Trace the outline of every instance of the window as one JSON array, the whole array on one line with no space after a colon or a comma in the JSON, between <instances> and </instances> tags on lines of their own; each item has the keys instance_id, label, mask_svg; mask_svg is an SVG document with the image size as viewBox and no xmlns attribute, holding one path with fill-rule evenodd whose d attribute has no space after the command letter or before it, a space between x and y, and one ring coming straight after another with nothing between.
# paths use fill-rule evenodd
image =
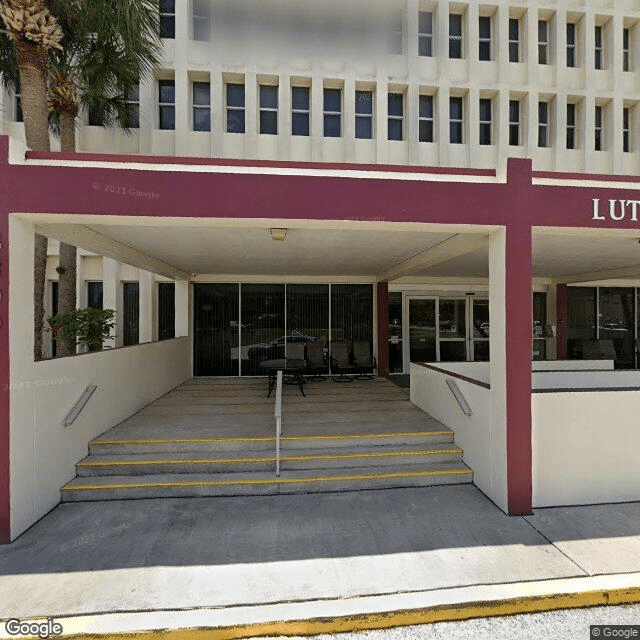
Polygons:
<instances>
[{"instance_id":1,"label":"window","mask_svg":"<svg viewBox=\"0 0 640 640\"><path fill-rule=\"evenodd\" d=\"M226 83L226 113L227 125L226 129L228 133L245 133L245 88L244 84L238 84Z\"/></svg>"},{"instance_id":2,"label":"window","mask_svg":"<svg viewBox=\"0 0 640 640\"><path fill-rule=\"evenodd\" d=\"M458 59L462 58L462 14L450 13L449 16L449 58Z\"/></svg>"},{"instance_id":3,"label":"window","mask_svg":"<svg viewBox=\"0 0 640 640\"><path fill-rule=\"evenodd\" d=\"M278 131L278 87L269 85L260 85L260 134L277 135Z\"/></svg>"},{"instance_id":4,"label":"window","mask_svg":"<svg viewBox=\"0 0 640 640\"><path fill-rule=\"evenodd\" d=\"M479 16L479 60L484 61L491 61L491 18L486 16Z\"/></svg>"},{"instance_id":5,"label":"window","mask_svg":"<svg viewBox=\"0 0 640 640\"><path fill-rule=\"evenodd\" d=\"M594 129L595 139L595 151L603 151L603 107L600 105L596 105L595 108Z\"/></svg>"},{"instance_id":6,"label":"window","mask_svg":"<svg viewBox=\"0 0 640 640\"><path fill-rule=\"evenodd\" d=\"M206 82L193 82L192 88L193 96L193 131L211 131L211 113L210 106L211 102L210 95L210 83Z\"/></svg>"},{"instance_id":7,"label":"window","mask_svg":"<svg viewBox=\"0 0 640 640\"><path fill-rule=\"evenodd\" d=\"M538 20L538 64L548 64L548 45L549 47L548 38L549 24L547 20Z\"/></svg>"},{"instance_id":8,"label":"window","mask_svg":"<svg viewBox=\"0 0 640 640\"><path fill-rule=\"evenodd\" d=\"M87 307L97 309L103 309L103 282L87 282Z\"/></svg>"},{"instance_id":9,"label":"window","mask_svg":"<svg viewBox=\"0 0 640 640\"><path fill-rule=\"evenodd\" d=\"M172 80L158 80L159 96L159 128L166 130L175 130L175 82Z\"/></svg>"},{"instance_id":10,"label":"window","mask_svg":"<svg viewBox=\"0 0 640 640\"><path fill-rule=\"evenodd\" d=\"M130 128L139 128L140 116L139 84L136 83L125 90L125 103L127 104L128 112L128 123Z\"/></svg>"},{"instance_id":11,"label":"window","mask_svg":"<svg viewBox=\"0 0 640 640\"><path fill-rule=\"evenodd\" d=\"M292 135L299 136L309 136L310 128L310 91L309 87L294 87L292 89Z\"/></svg>"},{"instance_id":12,"label":"window","mask_svg":"<svg viewBox=\"0 0 640 640\"><path fill-rule=\"evenodd\" d=\"M390 27L388 46L388 53L394 55L402 55L404 51L403 42L403 12L398 12L393 17Z\"/></svg>"},{"instance_id":13,"label":"window","mask_svg":"<svg viewBox=\"0 0 640 640\"><path fill-rule=\"evenodd\" d=\"M359 139L373 139L373 91L355 91L355 137Z\"/></svg>"},{"instance_id":14,"label":"window","mask_svg":"<svg viewBox=\"0 0 640 640\"><path fill-rule=\"evenodd\" d=\"M211 9L210 0L193 0L193 39L197 41L207 41L210 39L211 29L211 16L210 11Z\"/></svg>"},{"instance_id":15,"label":"window","mask_svg":"<svg viewBox=\"0 0 640 640\"><path fill-rule=\"evenodd\" d=\"M630 152L631 148L630 139L630 107L623 107L623 152Z\"/></svg>"},{"instance_id":16,"label":"window","mask_svg":"<svg viewBox=\"0 0 640 640\"><path fill-rule=\"evenodd\" d=\"M549 103L541 100L538 104L538 147L545 148L549 147Z\"/></svg>"},{"instance_id":17,"label":"window","mask_svg":"<svg viewBox=\"0 0 640 640\"><path fill-rule=\"evenodd\" d=\"M324 88L324 137L341 137L342 134L341 129L342 93L342 89Z\"/></svg>"},{"instance_id":18,"label":"window","mask_svg":"<svg viewBox=\"0 0 640 640\"><path fill-rule=\"evenodd\" d=\"M576 61L576 23L567 23L566 28L566 63L567 67L573 68L577 66Z\"/></svg>"},{"instance_id":19,"label":"window","mask_svg":"<svg viewBox=\"0 0 640 640\"><path fill-rule=\"evenodd\" d=\"M400 93L388 93L388 140L403 140L404 97L404 94Z\"/></svg>"},{"instance_id":20,"label":"window","mask_svg":"<svg viewBox=\"0 0 640 640\"><path fill-rule=\"evenodd\" d=\"M594 59L595 69L600 70L604 69L603 50L603 39L602 26L598 25L595 28L595 42Z\"/></svg>"},{"instance_id":21,"label":"window","mask_svg":"<svg viewBox=\"0 0 640 640\"><path fill-rule=\"evenodd\" d=\"M491 137L492 129L492 100L488 98L480 98L479 103L479 145L491 145L492 143Z\"/></svg>"},{"instance_id":22,"label":"window","mask_svg":"<svg viewBox=\"0 0 640 640\"><path fill-rule=\"evenodd\" d=\"M15 99L14 122L23 122L24 120L21 101L21 95L18 89L16 90Z\"/></svg>"},{"instance_id":23,"label":"window","mask_svg":"<svg viewBox=\"0 0 640 640\"><path fill-rule=\"evenodd\" d=\"M101 112L93 107L89 106L88 109L88 113L87 122L88 126L93 126L100 127L104 126L104 121Z\"/></svg>"},{"instance_id":24,"label":"window","mask_svg":"<svg viewBox=\"0 0 640 640\"><path fill-rule=\"evenodd\" d=\"M160 38L175 39L175 0L159 0L159 11L160 33Z\"/></svg>"},{"instance_id":25,"label":"window","mask_svg":"<svg viewBox=\"0 0 640 640\"><path fill-rule=\"evenodd\" d=\"M139 282L123 282L123 346L133 345L139 343Z\"/></svg>"},{"instance_id":26,"label":"window","mask_svg":"<svg viewBox=\"0 0 640 640\"><path fill-rule=\"evenodd\" d=\"M566 140L566 149L576 149L576 107L575 103L568 103L567 106Z\"/></svg>"},{"instance_id":27,"label":"window","mask_svg":"<svg viewBox=\"0 0 640 640\"><path fill-rule=\"evenodd\" d=\"M158 285L158 340L163 340L175 338L175 283L171 282L160 282Z\"/></svg>"},{"instance_id":28,"label":"window","mask_svg":"<svg viewBox=\"0 0 640 640\"><path fill-rule=\"evenodd\" d=\"M433 95L419 95L419 142L434 142L434 99Z\"/></svg>"},{"instance_id":29,"label":"window","mask_svg":"<svg viewBox=\"0 0 640 640\"><path fill-rule=\"evenodd\" d=\"M433 12L420 11L419 15L418 51L419 56L431 57L433 54Z\"/></svg>"},{"instance_id":30,"label":"window","mask_svg":"<svg viewBox=\"0 0 640 640\"><path fill-rule=\"evenodd\" d=\"M450 143L457 144L462 144L463 140L463 97L450 97Z\"/></svg>"},{"instance_id":31,"label":"window","mask_svg":"<svg viewBox=\"0 0 640 640\"><path fill-rule=\"evenodd\" d=\"M516 99L509 100L509 146L520 146L520 101Z\"/></svg>"},{"instance_id":32,"label":"window","mask_svg":"<svg viewBox=\"0 0 640 640\"><path fill-rule=\"evenodd\" d=\"M630 28L626 27L623 30L623 71L630 71L631 68L630 63Z\"/></svg>"},{"instance_id":33,"label":"window","mask_svg":"<svg viewBox=\"0 0 640 640\"><path fill-rule=\"evenodd\" d=\"M517 18L510 18L508 27L509 31L509 62L520 62L520 20Z\"/></svg>"}]
</instances>

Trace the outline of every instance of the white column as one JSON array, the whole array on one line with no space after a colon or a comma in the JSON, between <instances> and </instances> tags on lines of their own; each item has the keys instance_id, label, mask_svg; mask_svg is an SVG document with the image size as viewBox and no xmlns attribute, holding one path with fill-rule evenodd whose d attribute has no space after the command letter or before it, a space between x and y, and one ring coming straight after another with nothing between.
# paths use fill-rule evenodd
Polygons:
<instances>
[{"instance_id":1,"label":"white column","mask_svg":"<svg viewBox=\"0 0 640 640\"><path fill-rule=\"evenodd\" d=\"M284 74L279 77L278 98L278 158L284 160L288 159L291 142L292 132L291 91L291 79L289 74Z\"/></svg>"},{"instance_id":2,"label":"white column","mask_svg":"<svg viewBox=\"0 0 640 640\"><path fill-rule=\"evenodd\" d=\"M189 334L189 281L175 281L175 337L188 336Z\"/></svg>"},{"instance_id":3,"label":"white column","mask_svg":"<svg viewBox=\"0 0 640 640\"><path fill-rule=\"evenodd\" d=\"M87 288L84 277L84 263L85 257L81 255L79 250L77 250L76 265L76 309L85 308L87 305Z\"/></svg>"},{"instance_id":4,"label":"white column","mask_svg":"<svg viewBox=\"0 0 640 640\"><path fill-rule=\"evenodd\" d=\"M323 88L323 76L319 73L314 73L312 79L311 92L311 111L310 120L311 128L310 132L311 136L312 161L320 161L323 159L322 150L324 126L323 107Z\"/></svg>"},{"instance_id":5,"label":"white column","mask_svg":"<svg viewBox=\"0 0 640 640\"><path fill-rule=\"evenodd\" d=\"M506 316L506 229L501 229L490 234L489 259L489 316L491 320L490 343L491 427L491 464L492 476L491 499L504 511L508 511L507 474L507 415Z\"/></svg>"},{"instance_id":6,"label":"white column","mask_svg":"<svg viewBox=\"0 0 640 640\"><path fill-rule=\"evenodd\" d=\"M257 153L258 119L258 102L259 98L258 91L258 80L255 71L248 71L245 76L245 132L244 137L244 157L255 158Z\"/></svg>"},{"instance_id":7,"label":"white column","mask_svg":"<svg viewBox=\"0 0 640 640\"><path fill-rule=\"evenodd\" d=\"M388 112L388 83L379 80L376 82L375 97L375 123L374 132L376 143L376 160L379 164L387 162L388 136L387 124ZM385 77L379 75L377 77Z\"/></svg>"},{"instance_id":8,"label":"white column","mask_svg":"<svg viewBox=\"0 0 640 640\"><path fill-rule=\"evenodd\" d=\"M139 270L139 343L151 342L153 339L154 327L155 323L154 308L155 286L153 273L145 270Z\"/></svg>"},{"instance_id":9,"label":"white column","mask_svg":"<svg viewBox=\"0 0 640 640\"><path fill-rule=\"evenodd\" d=\"M104 342L104 347L111 348L122 345L122 294L120 284L120 263L113 259L104 257L103 260L102 270L103 276L103 308L115 310L115 327L112 331L112 335L115 334L115 338L110 338Z\"/></svg>"},{"instance_id":10,"label":"white column","mask_svg":"<svg viewBox=\"0 0 640 640\"><path fill-rule=\"evenodd\" d=\"M350 74L345 77L343 89L343 125L342 129L344 146L344 160L352 163L355 159L355 151L354 147L355 137L355 78Z\"/></svg>"},{"instance_id":11,"label":"white column","mask_svg":"<svg viewBox=\"0 0 640 640\"><path fill-rule=\"evenodd\" d=\"M191 95L192 91L191 84L186 67L177 66L174 80L175 84L175 141L174 146L176 155L181 156L189 155L189 133L192 128L191 115L191 104L192 100Z\"/></svg>"}]
</instances>

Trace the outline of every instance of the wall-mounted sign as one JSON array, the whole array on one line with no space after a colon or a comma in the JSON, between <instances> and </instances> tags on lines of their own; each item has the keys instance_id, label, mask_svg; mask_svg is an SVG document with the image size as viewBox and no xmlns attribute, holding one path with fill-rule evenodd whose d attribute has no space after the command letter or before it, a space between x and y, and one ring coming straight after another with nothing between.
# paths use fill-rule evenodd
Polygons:
<instances>
[{"instance_id":1,"label":"wall-mounted sign","mask_svg":"<svg viewBox=\"0 0 640 640\"><path fill-rule=\"evenodd\" d=\"M634 222L638 222L638 208L640 205L640 200L609 199L601 204L599 199L593 198L593 220L599 220L603 221L608 220L619 221L628 220Z\"/></svg>"}]
</instances>

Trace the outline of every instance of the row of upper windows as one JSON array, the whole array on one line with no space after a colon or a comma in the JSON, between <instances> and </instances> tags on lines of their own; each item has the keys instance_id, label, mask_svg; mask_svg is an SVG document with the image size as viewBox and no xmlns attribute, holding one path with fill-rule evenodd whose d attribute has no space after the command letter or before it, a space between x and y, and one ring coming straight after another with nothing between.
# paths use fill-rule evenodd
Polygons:
<instances>
[{"instance_id":1,"label":"row of upper windows","mask_svg":"<svg viewBox=\"0 0 640 640\"><path fill-rule=\"evenodd\" d=\"M478 17L478 60L490 61L496 58L494 49L495 33L495 15L484 15ZM448 13L448 56L452 59L465 58L464 28L465 13ZM426 57L434 56L435 13L431 11L418 11L418 55ZM211 10L209 0L192 0L193 40L208 41L211 36ZM580 62L578 43L582 21L571 17L566 23L566 67L578 67ZM508 49L510 62L523 62L523 54L522 17L512 17L508 22ZM594 26L593 43L593 65L595 69L604 69L606 64L607 35L609 18ZM550 46L551 26L553 18L538 19L538 64L551 64ZM175 38L175 0L160 0L160 28L162 38ZM389 35L388 49L390 54L400 55L405 54L404 17L401 13L393 23ZM632 26L622 26L622 66L624 71L631 71L631 57Z\"/></svg>"},{"instance_id":2,"label":"row of upper windows","mask_svg":"<svg viewBox=\"0 0 640 640\"><path fill-rule=\"evenodd\" d=\"M242 134L246 132L246 115L245 84L225 83L225 128L227 133ZM343 89L324 87L323 92L323 137L338 138L343 136ZM354 95L354 135L356 139L374 139L374 108L375 96L373 91L356 89ZM264 135L278 135L279 87L272 85L259 85L259 109L258 132ZM291 86L291 134L295 136L310 136L311 101L310 86ZM192 82L192 127L194 131L211 132L211 88L209 82ZM387 140L406 140L405 111L406 93L390 91L387 95ZM158 80L158 129L175 130L175 82L171 80ZM418 99L418 141L432 143L436 141L434 94L419 94ZM449 101L449 143L464 144L466 100L465 96L450 96ZM478 102L479 124L478 145L494 145L494 98L481 97ZM509 146L523 145L523 99L509 99ZM594 151L605 151L610 105L603 103L594 105ZM540 100L538 104L538 146L544 148L551 147L552 100ZM581 107L579 102L568 102L566 117L566 149L578 148L578 112ZM623 106L622 111L622 140L624 152L631 152L632 115L635 111L635 107ZM133 129L139 126L139 88L136 84L127 94ZM86 121L89 126L103 126L90 110ZM20 96L16 94L16 121L22 121Z\"/></svg>"}]
</instances>

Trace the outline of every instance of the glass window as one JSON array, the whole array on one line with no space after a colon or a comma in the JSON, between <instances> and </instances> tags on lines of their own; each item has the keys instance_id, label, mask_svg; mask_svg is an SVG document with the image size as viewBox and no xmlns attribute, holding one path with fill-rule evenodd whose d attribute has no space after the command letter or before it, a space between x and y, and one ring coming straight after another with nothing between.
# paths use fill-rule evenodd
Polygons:
<instances>
[{"instance_id":1,"label":"glass window","mask_svg":"<svg viewBox=\"0 0 640 640\"><path fill-rule=\"evenodd\" d=\"M546 360L547 354L546 328L547 322L547 292L533 292L533 345L532 354L533 360Z\"/></svg>"},{"instance_id":2,"label":"glass window","mask_svg":"<svg viewBox=\"0 0 640 640\"><path fill-rule=\"evenodd\" d=\"M520 100L514 99L509 101L509 146L520 146Z\"/></svg>"},{"instance_id":3,"label":"glass window","mask_svg":"<svg viewBox=\"0 0 640 640\"><path fill-rule=\"evenodd\" d=\"M635 336L635 292L633 287L599 287L599 307L598 311L599 323L598 337L600 341L609 340L613 343L615 354L615 368L633 368L635 364L634 344Z\"/></svg>"},{"instance_id":4,"label":"glass window","mask_svg":"<svg viewBox=\"0 0 640 640\"><path fill-rule=\"evenodd\" d=\"M304 345L311 342L322 345L323 353L328 353L329 339L329 284L287 284L286 289L286 302L287 330L286 341L287 355L290 356L290 345L296 343ZM328 372L328 358L324 369ZM322 373L322 370L316 371L314 366L315 373Z\"/></svg>"},{"instance_id":5,"label":"glass window","mask_svg":"<svg viewBox=\"0 0 640 640\"><path fill-rule=\"evenodd\" d=\"M457 144L462 144L463 140L463 101L462 97L450 97L450 143Z\"/></svg>"},{"instance_id":6,"label":"glass window","mask_svg":"<svg viewBox=\"0 0 640 640\"><path fill-rule=\"evenodd\" d=\"M210 83L206 82L193 82L192 88L193 92L193 131L211 131L210 88Z\"/></svg>"},{"instance_id":7,"label":"glass window","mask_svg":"<svg viewBox=\"0 0 640 640\"><path fill-rule=\"evenodd\" d=\"M87 282L87 307L97 309L103 309L103 282Z\"/></svg>"},{"instance_id":8,"label":"glass window","mask_svg":"<svg viewBox=\"0 0 640 640\"><path fill-rule=\"evenodd\" d=\"M342 133L341 124L342 100L342 89L324 88L324 137L341 137Z\"/></svg>"},{"instance_id":9,"label":"glass window","mask_svg":"<svg viewBox=\"0 0 640 640\"><path fill-rule=\"evenodd\" d=\"M389 369L390 373L403 373L404 369L403 357L402 316L402 292L389 292L389 299L388 332L389 339Z\"/></svg>"},{"instance_id":10,"label":"glass window","mask_svg":"<svg viewBox=\"0 0 640 640\"><path fill-rule=\"evenodd\" d=\"M603 48L603 28L599 25L595 25L595 42L594 59L594 63L595 69L600 70L604 69Z\"/></svg>"},{"instance_id":11,"label":"glass window","mask_svg":"<svg viewBox=\"0 0 640 640\"><path fill-rule=\"evenodd\" d=\"M226 83L226 111L227 127L226 129L228 133L245 133L245 88L244 84L240 84Z\"/></svg>"},{"instance_id":12,"label":"glass window","mask_svg":"<svg viewBox=\"0 0 640 640\"><path fill-rule=\"evenodd\" d=\"M175 0L159 0L159 12L160 34L160 38L175 39Z\"/></svg>"},{"instance_id":13,"label":"glass window","mask_svg":"<svg viewBox=\"0 0 640 640\"><path fill-rule=\"evenodd\" d=\"M538 104L538 147L545 148L549 147L549 103L541 100Z\"/></svg>"},{"instance_id":14,"label":"glass window","mask_svg":"<svg viewBox=\"0 0 640 640\"><path fill-rule=\"evenodd\" d=\"M310 128L310 91L309 87L298 87L294 86L292 89L292 135L301 136L309 136Z\"/></svg>"},{"instance_id":15,"label":"glass window","mask_svg":"<svg viewBox=\"0 0 640 640\"><path fill-rule=\"evenodd\" d=\"M104 122L102 113L97 109L93 107L89 106L88 111L87 122L88 126L93 126L100 127L104 126Z\"/></svg>"},{"instance_id":16,"label":"glass window","mask_svg":"<svg viewBox=\"0 0 640 640\"><path fill-rule=\"evenodd\" d=\"M567 354L570 359L582 358L581 344L583 340L592 340L596 338L596 287L573 287L569 286L567 290Z\"/></svg>"},{"instance_id":17,"label":"glass window","mask_svg":"<svg viewBox=\"0 0 640 640\"><path fill-rule=\"evenodd\" d=\"M456 59L462 58L462 15L455 13L449 13L449 58Z\"/></svg>"},{"instance_id":18,"label":"glass window","mask_svg":"<svg viewBox=\"0 0 640 640\"><path fill-rule=\"evenodd\" d=\"M159 98L158 102L159 112L159 128L165 130L171 130L175 129L175 82L172 80L158 80Z\"/></svg>"},{"instance_id":19,"label":"glass window","mask_svg":"<svg viewBox=\"0 0 640 640\"><path fill-rule=\"evenodd\" d=\"M576 23L567 23L566 28L566 63L567 67L577 67L576 46Z\"/></svg>"},{"instance_id":20,"label":"glass window","mask_svg":"<svg viewBox=\"0 0 640 640\"><path fill-rule=\"evenodd\" d=\"M626 27L623 30L623 71L631 71L630 42L630 28Z\"/></svg>"},{"instance_id":21,"label":"glass window","mask_svg":"<svg viewBox=\"0 0 640 640\"><path fill-rule=\"evenodd\" d=\"M566 137L566 149L576 149L576 105L573 103L567 103L567 114Z\"/></svg>"},{"instance_id":22,"label":"glass window","mask_svg":"<svg viewBox=\"0 0 640 640\"><path fill-rule=\"evenodd\" d=\"M361 91L359 90L355 92L355 137L359 139L373 139L373 91Z\"/></svg>"},{"instance_id":23,"label":"glass window","mask_svg":"<svg viewBox=\"0 0 640 640\"><path fill-rule=\"evenodd\" d=\"M404 97L404 94L400 93L388 93L388 140L403 140Z\"/></svg>"},{"instance_id":24,"label":"glass window","mask_svg":"<svg viewBox=\"0 0 640 640\"><path fill-rule=\"evenodd\" d=\"M260 134L278 135L278 86L260 85Z\"/></svg>"},{"instance_id":25,"label":"glass window","mask_svg":"<svg viewBox=\"0 0 640 640\"><path fill-rule=\"evenodd\" d=\"M491 54L491 24L492 20L491 17L485 16L479 16L479 60L484 61L490 61L492 57Z\"/></svg>"},{"instance_id":26,"label":"glass window","mask_svg":"<svg viewBox=\"0 0 640 640\"><path fill-rule=\"evenodd\" d=\"M510 18L508 27L509 31L509 62L520 62L520 20L517 18Z\"/></svg>"},{"instance_id":27,"label":"glass window","mask_svg":"<svg viewBox=\"0 0 640 640\"><path fill-rule=\"evenodd\" d=\"M434 142L434 95L419 95L419 142Z\"/></svg>"},{"instance_id":28,"label":"glass window","mask_svg":"<svg viewBox=\"0 0 640 640\"><path fill-rule=\"evenodd\" d=\"M548 36L549 26L547 20L538 20L538 64L549 64L548 59L548 45L549 47Z\"/></svg>"},{"instance_id":29,"label":"glass window","mask_svg":"<svg viewBox=\"0 0 640 640\"><path fill-rule=\"evenodd\" d=\"M331 340L364 341L373 342L373 286L369 284L333 284L331 288Z\"/></svg>"},{"instance_id":30,"label":"glass window","mask_svg":"<svg viewBox=\"0 0 640 640\"><path fill-rule=\"evenodd\" d=\"M630 107L623 107L623 152L631 152L630 129Z\"/></svg>"},{"instance_id":31,"label":"glass window","mask_svg":"<svg viewBox=\"0 0 640 640\"><path fill-rule=\"evenodd\" d=\"M123 282L123 346L133 345L139 343L139 282Z\"/></svg>"},{"instance_id":32,"label":"glass window","mask_svg":"<svg viewBox=\"0 0 640 640\"><path fill-rule=\"evenodd\" d=\"M193 4L193 39L197 41L207 41L210 39L211 31L211 7L210 0L192 0Z\"/></svg>"},{"instance_id":33,"label":"glass window","mask_svg":"<svg viewBox=\"0 0 640 640\"><path fill-rule=\"evenodd\" d=\"M158 340L163 340L175 338L175 283L171 282L160 282L158 285Z\"/></svg>"},{"instance_id":34,"label":"glass window","mask_svg":"<svg viewBox=\"0 0 640 640\"><path fill-rule=\"evenodd\" d=\"M479 141L480 145L492 145L492 100L487 98L481 98L479 101Z\"/></svg>"},{"instance_id":35,"label":"glass window","mask_svg":"<svg viewBox=\"0 0 640 640\"><path fill-rule=\"evenodd\" d=\"M603 151L603 107L599 105L595 105L594 123L595 151Z\"/></svg>"},{"instance_id":36,"label":"glass window","mask_svg":"<svg viewBox=\"0 0 640 640\"><path fill-rule=\"evenodd\" d=\"M433 54L433 12L419 11L418 24L419 29L418 36L418 52L419 56L431 57Z\"/></svg>"},{"instance_id":37,"label":"glass window","mask_svg":"<svg viewBox=\"0 0 640 640\"><path fill-rule=\"evenodd\" d=\"M140 122L140 115L139 84L137 83L127 88L125 92L125 99L128 109L128 117L129 121L128 123L131 128L139 128Z\"/></svg>"}]
</instances>

